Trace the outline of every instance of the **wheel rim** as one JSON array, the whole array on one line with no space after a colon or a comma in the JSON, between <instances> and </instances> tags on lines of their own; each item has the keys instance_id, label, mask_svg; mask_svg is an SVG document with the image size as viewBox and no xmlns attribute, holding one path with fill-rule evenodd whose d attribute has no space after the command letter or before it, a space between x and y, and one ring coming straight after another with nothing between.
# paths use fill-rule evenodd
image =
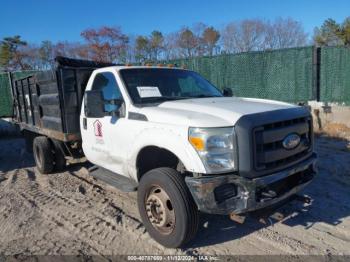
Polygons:
<instances>
[{"instance_id":1,"label":"wheel rim","mask_svg":"<svg viewBox=\"0 0 350 262\"><path fill-rule=\"evenodd\" d=\"M175 225L175 214L173 206L171 201L167 193L159 186L153 186L149 191L146 196L145 201L146 211L148 219L154 228L162 234L168 235L172 233L174 229Z\"/></svg>"}]
</instances>

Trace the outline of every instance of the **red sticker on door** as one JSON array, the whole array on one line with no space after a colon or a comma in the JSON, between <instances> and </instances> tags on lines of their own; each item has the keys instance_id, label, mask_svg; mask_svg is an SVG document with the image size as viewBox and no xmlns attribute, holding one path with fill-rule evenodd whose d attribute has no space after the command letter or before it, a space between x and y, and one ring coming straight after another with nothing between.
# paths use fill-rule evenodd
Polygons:
<instances>
[{"instance_id":1,"label":"red sticker on door","mask_svg":"<svg viewBox=\"0 0 350 262\"><path fill-rule=\"evenodd\" d=\"M94 125L94 128L95 136L100 137L102 137L103 136L102 131L102 123L98 120L96 120L93 125Z\"/></svg>"}]
</instances>

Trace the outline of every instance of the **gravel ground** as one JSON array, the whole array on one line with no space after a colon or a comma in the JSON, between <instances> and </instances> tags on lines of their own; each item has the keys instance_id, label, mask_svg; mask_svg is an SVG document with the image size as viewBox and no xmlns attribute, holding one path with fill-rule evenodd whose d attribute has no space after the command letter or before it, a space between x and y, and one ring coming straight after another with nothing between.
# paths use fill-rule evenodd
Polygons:
<instances>
[{"instance_id":1,"label":"gravel ground","mask_svg":"<svg viewBox=\"0 0 350 262\"><path fill-rule=\"evenodd\" d=\"M67 172L45 175L39 174L35 167L32 155L24 151L24 141L20 138L7 138L1 137L0 145L0 255L29 255L99 255L103 257L122 254L161 255L165 254L176 255L269 255L273 254L288 255L350 255L350 147L348 142L340 140L333 140L322 137L316 138L316 150L319 155L319 166L320 172L313 182L304 192L314 200L309 206L295 200L280 210L288 216L281 222L270 220L268 225L264 225L249 217L243 226L231 221L225 216L217 216L201 215L200 229L195 240L190 243L183 249L167 249L158 244L149 237L139 218L136 201L136 193L124 193L95 180L87 174L87 166L83 164L70 166Z\"/></svg>"}]
</instances>

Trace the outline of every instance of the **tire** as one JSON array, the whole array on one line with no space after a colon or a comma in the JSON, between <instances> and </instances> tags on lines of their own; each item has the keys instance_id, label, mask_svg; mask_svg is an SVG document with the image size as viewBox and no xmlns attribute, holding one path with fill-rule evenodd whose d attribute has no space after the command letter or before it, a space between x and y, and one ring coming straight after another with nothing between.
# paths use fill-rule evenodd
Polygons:
<instances>
[{"instance_id":1,"label":"tire","mask_svg":"<svg viewBox=\"0 0 350 262\"><path fill-rule=\"evenodd\" d=\"M54 168L54 160L53 149L50 142L48 138L43 136L39 136L34 139L33 144L33 153L37 168L41 174L48 174L52 172Z\"/></svg>"},{"instance_id":2,"label":"tire","mask_svg":"<svg viewBox=\"0 0 350 262\"><path fill-rule=\"evenodd\" d=\"M55 162L54 166L54 170L57 171L61 171L65 169L66 165L66 161L64 153L62 151L60 144L61 143L57 141L53 141L54 153L54 162Z\"/></svg>"},{"instance_id":3,"label":"tire","mask_svg":"<svg viewBox=\"0 0 350 262\"><path fill-rule=\"evenodd\" d=\"M139 184L138 191L138 205L141 218L150 236L163 246L170 248L176 248L181 247L192 239L197 233L199 220L198 211L195 203L185 183L184 179L176 170L169 168L158 168L150 171L143 175ZM165 201L158 201L158 199L168 199Z\"/></svg>"}]
</instances>

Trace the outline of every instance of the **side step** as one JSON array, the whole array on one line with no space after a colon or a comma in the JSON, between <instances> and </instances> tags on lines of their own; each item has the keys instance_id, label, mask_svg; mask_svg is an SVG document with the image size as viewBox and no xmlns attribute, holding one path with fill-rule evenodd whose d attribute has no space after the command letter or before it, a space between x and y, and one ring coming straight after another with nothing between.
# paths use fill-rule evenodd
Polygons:
<instances>
[{"instance_id":1,"label":"side step","mask_svg":"<svg viewBox=\"0 0 350 262\"><path fill-rule=\"evenodd\" d=\"M95 178L108 184L124 192L133 192L137 190L137 183L131 179L108 170L98 166L94 166L90 168L89 169L89 174Z\"/></svg>"}]
</instances>

